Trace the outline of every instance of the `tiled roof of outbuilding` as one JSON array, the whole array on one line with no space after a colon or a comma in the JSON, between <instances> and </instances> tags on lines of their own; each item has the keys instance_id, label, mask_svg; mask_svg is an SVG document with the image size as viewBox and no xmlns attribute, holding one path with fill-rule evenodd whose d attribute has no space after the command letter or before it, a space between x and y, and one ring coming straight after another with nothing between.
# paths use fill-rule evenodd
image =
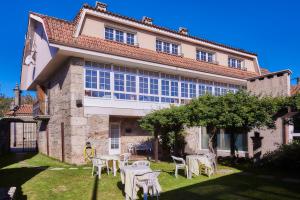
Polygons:
<instances>
[{"instance_id":1,"label":"tiled roof of outbuilding","mask_svg":"<svg viewBox=\"0 0 300 200\"><path fill-rule=\"evenodd\" d=\"M20 105L20 107L14 112L15 111L10 111L7 113L6 114L6 115L11 116L13 115L18 116L25 116L23 115L29 116L33 115L33 105L29 104L22 104L24 105Z\"/></svg>"}]
</instances>

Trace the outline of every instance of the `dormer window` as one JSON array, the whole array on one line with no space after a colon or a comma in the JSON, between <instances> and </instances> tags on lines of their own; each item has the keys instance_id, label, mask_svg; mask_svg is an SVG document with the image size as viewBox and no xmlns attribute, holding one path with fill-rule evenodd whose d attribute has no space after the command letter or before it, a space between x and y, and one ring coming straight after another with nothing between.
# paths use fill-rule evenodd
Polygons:
<instances>
[{"instance_id":1,"label":"dormer window","mask_svg":"<svg viewBox=\"0 0 300 200\"><path fill-rule=\"evenodd\" d=\"M242 69L242 60L235 58L229 57L228 60L228 66L232 68L241 69Z\"/></svg>"},{"instance_id":2,"label":"dormer window","mask_svg":"<svg viewBox=\"0 0 300 200\"><path fill-rule=\"evenodd\" d=\"M177 44L172 43L159 40L156 40L156 51L158 52L162 52L170 54L177 55L179 54L179 45Z\"/></svg>"},{"instance_id":3,"label":"dormer window","mask_svg":"<svg viewBox=\"0 0 300 200\"><path fill-rule=\"evenodd\" d=\"M212 63L214 60L214 54L210 52L208 52L201 50L197 50L196 55L196 59L200 61L208 62Z\"/></svg>"},{"instance_id":4,"label":"dormer window","mask_svg":"<svg viewBox=\"0 0 300 200\"><path fill-rule=\"evenodd\" d=\"M123 31L115 30L115 35L116 37L115 38L117 42L124 42L124 32Z\"/></svg>"},{"instance_id":5,"label":"dormer window","mask_svg":"<svg viewBox=\"0 0 300 200\"><path fill-rule=\"evenodd\" d=\"M135 45L135 34L124 31L119 30L107 27L105 29L105 39L119 42L124 43L131 45Z\"/></svg>"}]
</instances>

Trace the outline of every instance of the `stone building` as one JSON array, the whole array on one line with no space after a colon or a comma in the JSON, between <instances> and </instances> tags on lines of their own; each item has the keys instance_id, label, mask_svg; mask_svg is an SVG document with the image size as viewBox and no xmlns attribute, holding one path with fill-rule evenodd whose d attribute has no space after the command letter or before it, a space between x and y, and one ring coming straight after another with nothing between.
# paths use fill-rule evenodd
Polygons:
<instances>
[{"instance_id":1,"label":"stone building","mask_svg":"<svg viewBox=\"0 0 300 200\"><path fill-rule=\"evenodd\" d=\"M151 144L151 135L143 131L138 125L138 119L155 109L165 108L173 104L178 105L187 103L191 99L204 94L222 95L228 92L235 92L242 88L252 87L258 89L255 85L248 84L250 78L262 76L267 71L259 67L257 54L251 52L189 35L187 28L181 28L177 31L164 28L154 24L152 19L148 17L139 20L124 16L108 11L105 4L97 2L95 6L83 5L73 20L69 21L36 13L29 13L28 26L22 65L21 90L32 90L37 92L38 101L34 106L34 118L39 121L38 132L39 151L56 158L72 163L83 163L83 148L88 141L96 148L96 154L119 154L128 150L128 145ZM204 151L207 147L207 136L205 127L191 129L187 139L187 152ZM229 153L227 133L221 132L218 137L219 145L219 151L225 155ZM240 150L244 155L248 154L248 137L240 134L238 141ZM289 90L289 82L286 82L286 96ZM285 73L285 78L288 79L290 73ZM283 142L281 137L278 141Z\"/></svg>"}]
</instances>

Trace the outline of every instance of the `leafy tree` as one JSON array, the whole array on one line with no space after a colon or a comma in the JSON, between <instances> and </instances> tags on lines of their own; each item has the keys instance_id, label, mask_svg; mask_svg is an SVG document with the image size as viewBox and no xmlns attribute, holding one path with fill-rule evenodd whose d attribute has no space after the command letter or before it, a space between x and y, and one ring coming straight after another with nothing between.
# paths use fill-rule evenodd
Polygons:
<instances>
[{"instance_id":1,"label":"leafy tree","mask_svg":"<svg viewBox=\"0 0 300 200\"><path fill-rule=\"evenodd\" d=\"M25 94L27 95L22 96L21 100L21 104L33 104L35 102L35 98L29 94Z\"/></svg>"},{"instance_id":2,"label":"leafy tree","mask_svg":"<svg viewBox=\"0 0 300 200\"><path fill-rule=\"evenodd\" d=\"M5 113L9 111L11 102L12 100L12 98L4 97L6 96L2 93L0 93L0 117L2 117L6 114Z\"/></svg>"},{"instance_id":3,"label":"leafy tree","mask_svg":"<svg viewBox=\"0 0 300 200\"><path fill-rule=\"evenodd\" d=\"M172 106L169 108L163 109L151 112L139 121L140 126L145 130L153 134L155 139L154 157L156 162L158 159L158 137L160 137L162 145L164 149L175 154L181 154L184 147L184 126L186 123L185 110L184 106Z\"/></svg>"},{"instance_id":4,"label":"leafy tree","mask_svg":"<svg viewBox=\"0 0 300 200\"><path fill-rule=\"evenodd\" d=\"M245 134L256 128L268 127L269 128L275 128L275 115L280 109L283 104L284 106L284 98L260 97L252 95L245 91L241 90L235 94L229 93L223 96L216 96L206 95L194 100L188 105L189 126L203 126L207 127L209 138L209 150L216 155L216 135L221 128L231 133L231 153L234 157L236 148L235 144L236 140L236 133Z\"/></svg>"}]
</instances>

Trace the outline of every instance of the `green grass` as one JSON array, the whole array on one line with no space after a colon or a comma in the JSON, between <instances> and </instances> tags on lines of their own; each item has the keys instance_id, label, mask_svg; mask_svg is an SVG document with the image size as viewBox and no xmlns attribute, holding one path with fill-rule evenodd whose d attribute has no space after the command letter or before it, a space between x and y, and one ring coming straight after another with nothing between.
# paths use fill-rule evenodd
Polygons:
<instances>
[{"instance_id":1,"label":"green grass","mask_svg":"<svg viewBox=\"0 0 300 200\"><path fill-rule=\"evenodd\" d=\"M55 199L73 200L98 199L114 199L112 200L124 199L123 186L121 183L119 174L115 177L103 173L100 180L91 176L91 170L80 168L76 170L72 170L66 169L58 171L48 170L52 167L63 167L68 168L74 166L65 164L40 154L34 155L29 154L19 155L13 154L0 158L0 187L18 186L18 199L40 200ZM223 175L216 175L210 178L203 176L194 177L191 179L187 179L183 176L175 178L173 174L174 166L166 162L159 163L151 163L151 168L162 170L159 180L163 190L160 199L205 199L210 200L215 199L219 200L224 199L230 200L234 199L249 200L247 199L263 200L267 199L282 200L287 200L300 199L300 184L282 182L280 179L269 180L255 176L247 176L240 174L240 170L223 166L218 166L220 168L233 170L231 174Z\"/></svg>"}]
</instances>

